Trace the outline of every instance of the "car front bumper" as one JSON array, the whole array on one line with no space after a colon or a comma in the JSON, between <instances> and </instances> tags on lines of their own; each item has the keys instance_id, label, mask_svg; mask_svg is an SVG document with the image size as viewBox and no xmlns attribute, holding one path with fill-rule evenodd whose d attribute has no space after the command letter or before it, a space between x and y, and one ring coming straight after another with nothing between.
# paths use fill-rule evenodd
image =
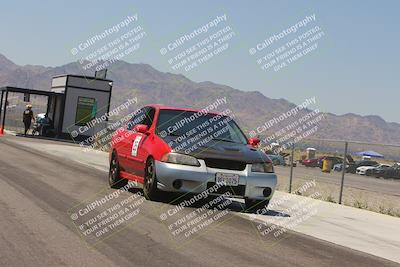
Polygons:
<instances>
[{"instance_id":1,"label":"car front bumper","mask_svg":"<svg viewBox=\"0 0 400 267\"><path fill-rule=\"evenodd\" d=\"M363 175L365 175L366 174L366 170L356 170L356 174Z\"/></svg>"},{"instance_id":2,"label":"car front bumper","mask_svg":"<svg viewBox=\"0 0 400 267\"><path fill-rule=\"evenodd\" d=\"M277 184L277 177L275 173L259 173L251 172L251 164L247 164L245 169L242 171L212 168L206 166L204 161L199 159L200 167L161 162L162 161L156 161L156 173L158 182L157 186L159 190L171 192L181 192L200 193L215 185L215 179L216 173L235 174L239 175L239 186L226 186L217 192L212 194L220 195L225 190L229 190L235 197L239 197L260 200L271 199ZM173 186L174 181L180 180L181 186L179 189ZM264 196L265 191L269 191L270 188L270 193L268 196Z\"/></svg>"}]
</instances>

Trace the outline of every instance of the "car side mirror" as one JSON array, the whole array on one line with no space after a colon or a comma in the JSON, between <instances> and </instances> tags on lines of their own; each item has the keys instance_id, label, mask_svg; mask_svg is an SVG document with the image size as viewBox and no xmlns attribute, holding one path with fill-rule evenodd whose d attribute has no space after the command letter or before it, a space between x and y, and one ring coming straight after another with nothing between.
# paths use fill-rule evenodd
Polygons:
<instances>
[{"instance_id":1,"label":"car side mirror","mask_svg":"<svg viewBox=\"0 0 400 267\"><path fill-rule=\"evenodd\" d=\"M260 143L260 139L259 139L256 137L252 137L248 139L248 144L254 147L257 147L259 144Z\"/></svg>"},{"instance_id":2,"label":"car side mirror","mask_svg":"<svg viewBox=\"0 0 400 267\"><path fill-rule=\"evenodd\" d=\"M147 125L141 124L136 125L134 127L134 131L145 134L148 132L149 127Z\"/></svg>"}]
</instances>

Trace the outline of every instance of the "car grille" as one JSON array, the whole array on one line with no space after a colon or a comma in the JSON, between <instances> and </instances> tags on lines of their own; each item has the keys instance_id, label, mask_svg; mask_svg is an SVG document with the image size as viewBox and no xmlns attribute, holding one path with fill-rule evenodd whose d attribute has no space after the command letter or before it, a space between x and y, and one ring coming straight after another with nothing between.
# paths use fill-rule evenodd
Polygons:
<instances>
[{"instance_id":1,"label":"car grille","mask_svg":"<svg viewBox=\"0 0 400 267\"><path fill-rule=\"evenodd\" d=\"M221 186L215 191L212 193L219 194L223 194L228 192L232 195L239 196L244 196L245 194L245 190L246 186L244 185L240 185L236 186ZM207 189L212 187L217 183L213 182L208 182L207 185Z\"/></svg>"},{"instance_id":2,"label":"car grille","mask_svg":"<svg viewBox=\"0 0 400 267\"><path fill-rule=\"evenodd\" d=\"M204 159L204 160L207 167L214 168L224 169L231 170L243 171L246 167L246 163L244 162L231 160L219 159L209 158Z\"/></svg>"}]
</instances>

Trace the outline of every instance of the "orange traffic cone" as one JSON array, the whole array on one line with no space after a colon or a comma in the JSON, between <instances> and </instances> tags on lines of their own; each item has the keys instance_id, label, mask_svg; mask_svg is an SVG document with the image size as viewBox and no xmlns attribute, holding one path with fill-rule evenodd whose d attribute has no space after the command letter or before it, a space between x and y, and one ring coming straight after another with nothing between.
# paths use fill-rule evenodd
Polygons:
<instances>
[{"instance_id":1,"label":"orange traffic cone","mask_svg":"<svg viewBox=\"0 0 400 267\"><path fill-rule=\"evenodd\" d=\"M4 134L4 130L1 126L0 128L0 135L3 135Z\"/></svg>"}]
</instances>

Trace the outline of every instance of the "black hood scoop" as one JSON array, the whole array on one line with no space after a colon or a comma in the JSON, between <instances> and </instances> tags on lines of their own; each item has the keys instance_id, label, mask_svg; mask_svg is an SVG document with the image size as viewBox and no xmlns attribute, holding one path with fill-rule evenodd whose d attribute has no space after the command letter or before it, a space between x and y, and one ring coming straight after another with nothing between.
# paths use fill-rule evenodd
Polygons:
<instances>
[{"instance_id":1,"label":"black hood scoop","mask_svg":"<svg viewBox=\"0 0 400 267\"><path fill-rule=\"evenodd\" d=\"M235 161L248 163L261 162L266 162L270 161L268 157L265 153L254 148L247 144L236 143L224 141L214 140L204 143L199 142L195 143L188 144L185 140L179 142L177 137L170 136L166 136L164 139L171 147L175 152L177 152L190 155L200 159L219 159Z\"/></svg>"}]
</instances>

